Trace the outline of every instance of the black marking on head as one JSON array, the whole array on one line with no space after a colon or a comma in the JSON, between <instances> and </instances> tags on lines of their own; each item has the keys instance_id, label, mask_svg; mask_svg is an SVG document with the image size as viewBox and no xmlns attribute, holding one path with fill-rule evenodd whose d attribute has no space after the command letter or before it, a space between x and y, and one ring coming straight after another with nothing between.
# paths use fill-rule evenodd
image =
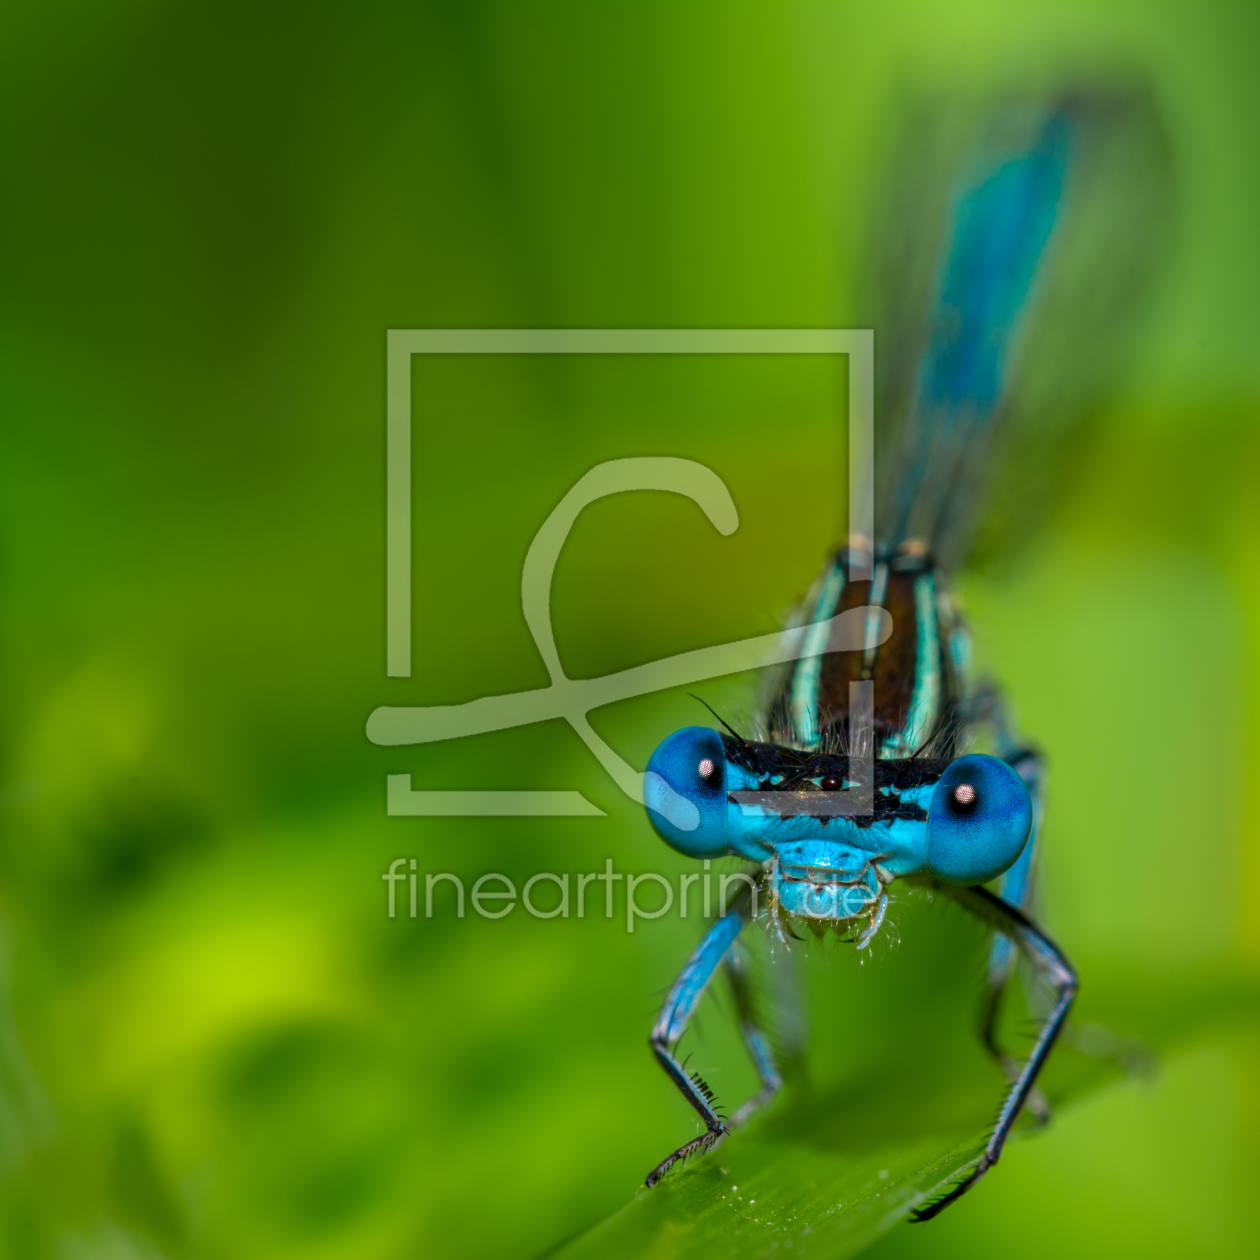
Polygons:
<instances>
[{"instance_id":1,"label":"black marking on head","mask_svg":"<svg viewBox=\"0 0 1260 1260\"><path fill-rule=\"evenodd\" d=\"M723 736L727 760L759 777L758 790L766 792L790 792L817 791L821 783L836 783L836 787L823 787L829 791L839 789L849 777L849 757L844 754L802 751L785 745L747 741L736 743ZM872 763L875 789L872 815L850 818L858 827L869 827L875 823L895 819L926 821L927 811L919 805L901 801L901 791L936 784L952 760L916 758L877 760Z\"/></svg>"}]
</instances>

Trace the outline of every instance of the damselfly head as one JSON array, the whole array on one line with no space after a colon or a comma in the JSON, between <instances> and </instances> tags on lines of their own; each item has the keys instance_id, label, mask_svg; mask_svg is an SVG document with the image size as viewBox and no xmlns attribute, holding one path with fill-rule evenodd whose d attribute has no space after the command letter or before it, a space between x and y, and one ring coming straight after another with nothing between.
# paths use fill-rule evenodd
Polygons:
<instances>
[{"instance_id":1,"label":"damselfly head","mask_svg":"<svg viewBox=\"0 0 1260 1260\"><path fill-rule=\"evenodd\" d=\"M665 842L678 851L692 857L715 857L726 853L728 848L726 755L721 736L714 730L702 727L688 727L674 733L661 743L650 758L644 780L644 799L653 828Z\"/></svg>"},{"instance_id":2,"label":"damselfly head","mask_svg":"<svg viewBox=\"0 0 1260 1260\"><path fill-rule=\"evenodd\" d=\"M951 762L934 789L928 813L926 845L926 866L934 874L948 883L970 886L984 883L1006 871L1018 858L1028 840L1032 823L1032 806L1026 786L1014 769L997 758L982 754L968 754Z\"/></svg>"}]
</instances>

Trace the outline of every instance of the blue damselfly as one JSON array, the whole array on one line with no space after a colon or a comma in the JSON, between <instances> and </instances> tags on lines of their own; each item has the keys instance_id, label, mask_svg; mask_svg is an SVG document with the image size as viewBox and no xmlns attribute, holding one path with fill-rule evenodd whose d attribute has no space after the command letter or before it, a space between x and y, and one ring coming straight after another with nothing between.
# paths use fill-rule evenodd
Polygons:
<instances>
[{"instance_id":1,"label":"blue damselfly","mask_svg":"<svg viewBox=\"0 0 1260 1260\"><path fill-rule=\"evenodd\" d=\"M895 261L884 283L903 287L899 310L876 327L876 353L883 358L874 539L853 537L828 562L798 615L802 632L848 609L871 607L872 637L858 651L806 651L770 689L756 738L699 726L678 731L660 744L650 760L643 793L654 829L671 847L697 859L733 854L759 864L754 887L711 927L667 997L650 1039L656 1058L701 1118L705 1131L663 1160L647 1177L652 1186L679 1160L710 1147L729 1131L706 1084L686 1072L674 1051L707 984L725 962L745 1039L763 1086L734 1122L775 1094L782 1078L731 947L754 915L786 942L801 929L843 931L860 951L878 934L897 883L924 886L953 899L995 931L981 1037L1009 1074L1010 1086L984 1151L959 1181L915 1214L927 1220L959 1197L997 1161L1019 1112L1038 1098L1034 1087L1077 994L1077 976L1066 957L1031 917L1032 875L1042 815L1042 758L1017 735L999 690L973 675L969 639L949 582L983 527L1014 533L1017 509L1119 354L1120 318L1148 259L1163 196L1164 153L1154 111L1141 93L1092 89L991 108L960 142L942 127L933 143L920 129L909 149L928 187L887 218L884 253ZM1018 1063L997 1044L996 1015L1016 950L1054 994L1026 1060ZM881 608L891 615L893 632L881 643L873 631Z\"/></svg>"}]
</instances>

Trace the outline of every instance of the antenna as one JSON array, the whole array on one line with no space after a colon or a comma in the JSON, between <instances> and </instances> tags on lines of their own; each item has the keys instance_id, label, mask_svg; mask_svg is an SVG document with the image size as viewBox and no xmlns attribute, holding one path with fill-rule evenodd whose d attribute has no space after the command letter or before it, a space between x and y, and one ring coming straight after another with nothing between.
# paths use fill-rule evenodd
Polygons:
<instances>
[{"instance_id":1,"label":"antenna","mask_svg":"<svg viewBox=\"0 0 1260 1260\"><path fill-rule=\"evenodd\" d=\"M730 734L742 744L747 744L750 742L742 736L731 727L713 708L709 703L693 693L686 693L692 698L696 700L704 706L712 715Z\"/></svg>"}]
</instances>

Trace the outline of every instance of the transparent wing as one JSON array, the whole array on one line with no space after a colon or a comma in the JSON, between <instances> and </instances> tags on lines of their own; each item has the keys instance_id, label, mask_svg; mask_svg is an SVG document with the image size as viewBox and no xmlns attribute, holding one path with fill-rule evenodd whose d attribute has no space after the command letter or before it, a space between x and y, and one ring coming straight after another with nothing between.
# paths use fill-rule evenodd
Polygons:
<instances>
[{"instance_id":1,"label":"transparent wing","mask_svg":"<svg viewBox=\"0 0 1260 1260\"><path fill-rule=\"evenodd\" d=\"M1132 333L1171 216L1171 163L1158 112L1145 91L1095 86L1034 100L1007 101L982 112L932 103L909 111L881 222L877 276L877 539L886 548L919 539L947 570L961 563L979 532L981 549L991 555L1022 537L1054 491L1071 434L1098 404L1126 360Z\"/></svg>"}]
</instances>

